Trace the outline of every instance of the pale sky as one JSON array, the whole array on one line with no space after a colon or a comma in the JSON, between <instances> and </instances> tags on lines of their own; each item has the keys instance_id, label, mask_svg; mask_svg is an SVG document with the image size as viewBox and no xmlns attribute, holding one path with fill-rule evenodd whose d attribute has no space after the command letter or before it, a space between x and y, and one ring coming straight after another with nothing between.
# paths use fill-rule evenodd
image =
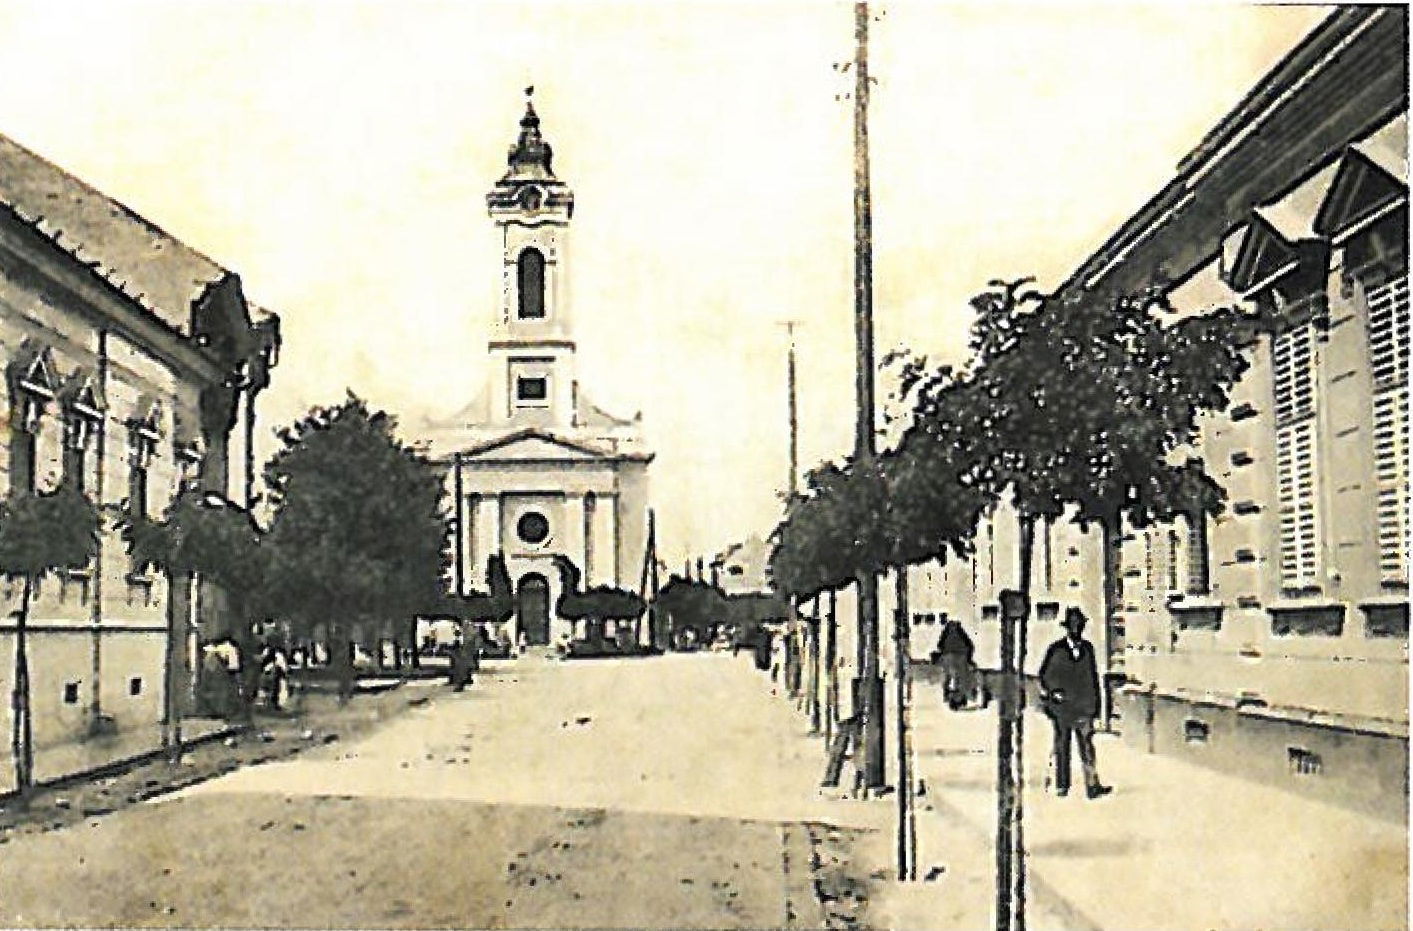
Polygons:
<instances>
[{"instance_id":1,"label":"pale sky","mask_svg":"<svg viewBox=\"0 0 1413 931\"><path fill-rule=\"evenodd\" d=\"M242 275L247 297L284 318L285 351L259 412L270 430L352 389L414 424L422 413L447 414L469 401L487 379L486 345L499 282L498 249L483 197L500 176L523 109L522 87L532 84L558 176L576 190L571 272L582 390L614 414L644 413L661 554L672 565L774 526L787 471L784 319L800 319L801 468L847 452L853 431L851 103L833 99L852 85L831 66L852 56L852 6L832 3L490 3L371 0L0 2L0 131L54 161ZM991 278L1030 275L1053 287L1172 175L1177 161L1327 12L1327 7L894 3L874 26L873 156L877 343L961 361L971 297Z\"/></svg>"}]
</instances>

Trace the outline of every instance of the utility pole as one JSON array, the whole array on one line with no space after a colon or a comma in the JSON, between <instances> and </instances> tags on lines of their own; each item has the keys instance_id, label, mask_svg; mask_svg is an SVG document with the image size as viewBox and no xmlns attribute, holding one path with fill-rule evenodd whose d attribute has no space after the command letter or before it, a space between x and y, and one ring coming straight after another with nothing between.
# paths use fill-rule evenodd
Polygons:
<instances>
[{"instance_id":1,"label":"utility pole","mask_svg":"<svg viewBox=\"0 0 1413 931\"><path fill-rule=\"evenodd\" d=\"M793 500L799 490L797 372L795 330L801 321L788 319L780 323L786 329L788 341L787 364L787 399L789 440L788 455L787 500ZM811 612L804 616L807 655L806 708L811 724L811 733L819 733L821 729L821 712L819 696L819 666L820 658L818 597ZM790 607L793 619L797 622L802 618L799 606L792 600Z\"/></svg>"},{"instance_id":2,"label":"utility pole","mask_svg":"<svg viewBox=\"0 0 1413 931\"><path fill-rule=\"evenodd\" d=\"M868 71L868 31L870 15L868 0L859 0L855 5L854 161L855 314L856 354L856 416L855 461L858 468L871 468L876 454L874 406L874 354L872 318L872 232L870 175L868 144L868 104L871 81ZM873 572L864 572L858 578L859 675L854 682L854 709L862 711L865 783L872 790L885 785L885 762L884 691L879 669L879 639L878 578Z\"/></svg>"}]
</instances>

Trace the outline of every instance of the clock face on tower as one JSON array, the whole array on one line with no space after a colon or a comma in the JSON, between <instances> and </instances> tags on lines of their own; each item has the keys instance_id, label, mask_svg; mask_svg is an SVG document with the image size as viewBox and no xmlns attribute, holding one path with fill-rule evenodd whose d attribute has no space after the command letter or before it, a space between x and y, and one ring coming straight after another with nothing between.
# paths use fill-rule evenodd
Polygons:
<instances>
[{"instance_id":1,"label":"clock face on tower","mask_svg":"<svg viewBox=\"0 0 1413 931\"><path fill-rule=\"evenodd\" d=\"M532 186L527 186L519 193L519 202L522 208L529 211L534 211L539 210L543 202L543 193L538 187Z\"/></svg>"}]
</instances>

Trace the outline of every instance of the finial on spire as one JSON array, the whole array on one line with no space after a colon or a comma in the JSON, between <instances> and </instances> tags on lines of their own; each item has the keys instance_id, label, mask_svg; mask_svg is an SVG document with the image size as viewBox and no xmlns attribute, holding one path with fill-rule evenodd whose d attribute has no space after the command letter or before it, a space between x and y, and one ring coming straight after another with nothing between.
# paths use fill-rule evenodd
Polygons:
<instances>
[{"instance_id":1,"label":"finial on spire","mask_svg":"<svg viewBox=\"0 0 1413 931\"><path fill-rule=\"evenodd\" d=\"M530 85L525 88L524 92L527 98L532 97L534 92L534 86Z\"/></svg>"}]
</instances>

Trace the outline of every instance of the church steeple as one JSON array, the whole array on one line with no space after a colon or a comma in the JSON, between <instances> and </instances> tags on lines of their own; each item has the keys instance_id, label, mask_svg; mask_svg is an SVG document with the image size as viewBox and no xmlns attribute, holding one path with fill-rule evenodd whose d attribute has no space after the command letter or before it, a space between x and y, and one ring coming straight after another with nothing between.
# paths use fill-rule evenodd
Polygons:
<instances>
[{"instance_id":1,"label":"church steeple","mask_svg":"<svg viewBox=\"0 0 1413 931\"><path fill-rule=\"evenodd\" d=\"M540 120L533 106L532 96L534 89L532 85L526 88L526 111L520 122L520 131L517 141L510 146L508 157L508 171L503 181L553 180L554 176L551 165L553 152L551 146L544 140L540 130Z\"/></svg>"}]
</instances>

